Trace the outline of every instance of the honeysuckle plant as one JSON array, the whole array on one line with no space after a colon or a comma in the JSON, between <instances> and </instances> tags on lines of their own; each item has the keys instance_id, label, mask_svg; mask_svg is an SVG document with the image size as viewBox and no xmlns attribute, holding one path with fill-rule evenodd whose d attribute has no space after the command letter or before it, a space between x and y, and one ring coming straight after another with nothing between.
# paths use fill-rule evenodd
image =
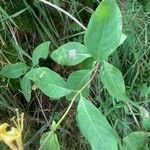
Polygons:
<instances>
[{"instance_id":1,"label":"honeysuckle plant","mask_svg":"<svg viewBox=\"0 0 150 150\"><path fill-rule=\"evenodd\" d=\"M4 142L11 150L24 150L22 139L23 129L24 117L24 113L21 113L20 116L17 110L17 117L18 118L14 117L10 120L14 123L14 126L10 126L8 123L4 123L0 125L0 141ZM8 127L11 127L9 130Z\"/></svg>"},{"instance_id":2,"label":"honeysuckle plant","mask_svg":"<svg viewBox=\"0 0 150 150\"><path fill-rule=\"evenodd\" d=\"M13 64L7 64L0 72L0 74L8 78L18 78L22 79L20 83L22 92L29 103L31 99L31 92L35 87L39 89L52 100L57 100L65 96L70 103L66 111L58 122L53 122L50 131L43 134L40 141L40 149L47 150L49 149L54 150L61 150L57 136L57 129L64 120L73 105L74 101L78 102L76 118L78 127L85 138L90 144L93 150L117 150L122 147L118 142L118 138L116 133L103 114L88 100L90 83L96 75L100 79L104 86L104 87L112 97L128 106L131 113L133 113L130 107L130 101L126 93L124 80L122 74L119 69L112 65L110 61L108 62L110 55L126 40L127 36L122 33L122 16L116 0L102 0L96 10L91 17L84 35L84 44L76 42L69 42L59 47L50 54L50 56L58 65L73 66L78 64L82 66L80 70L75 71L68 76L67 80L63 79L59 74L48 68L39 66L39 62L40 58L48 58L50 41L44 42L34 49L31 60L32 62L31 68L24 63L20 62ZM126 150L141 136L143 141L147 140L149 134L140 132L127 136L123 141L123 149ZM5 130L8 124L4 124L1 126L3 133L9 133ZM138 122L134 114L133 117L138 126L139 126ZM141 145L135 145L137 146L135 150L138 150ZM134 139L132 144L130 139ZM30 58L28 54L25 55ZM17 132L18 128L15 128ZM144 145L145 146L147 149L147 145Z\"/></svg>"}]
</instances>

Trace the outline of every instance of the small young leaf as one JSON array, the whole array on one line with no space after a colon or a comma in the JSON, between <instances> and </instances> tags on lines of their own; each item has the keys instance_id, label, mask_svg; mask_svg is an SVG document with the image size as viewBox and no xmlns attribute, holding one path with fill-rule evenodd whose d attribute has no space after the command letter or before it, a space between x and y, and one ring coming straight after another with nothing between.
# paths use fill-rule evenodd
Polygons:
<instances>
[{"instance_id":1,"label":"small young leaf","mask_svg":"<svg viewBox=\"0 0 150 150\"><path fill-rule=\"evenodd\" d=\"M43 93L51 98L58 99L69 94L70 94L70 90L67 88L67 84L61 76L49 69L44 67L40 67L40 68L33 69L28 72L27 75L30 79L30 80L34 81L36 85Z\"/></svg>"},{"instance_id":2,"label":"small young leaf","mask_svg":"<svg viewBox=\"0 0 150 150\"><path fill-rule=\"evenodd\" d=\"M63 45L59 47L59 48L52 52L51 57L54 61L58 63L58 64L71 66L74 65L81 63L81 62L90 57L91 57L90 55L87 51L86 47L83 45L79 43L75 42L70 42L68 43Z\"/></svg>"},{"instance_id":3,"label":"small young leaf","mask_svg":"<svg viewBox=\"0 0 150 150\"><path fill-rule=\"evenodd\" d=\"M150 136L148 133L140 132L132 132L132 133L126 136L123 140L124 143L123 150L149 150L148 145L148 143L149 139L148 139Z\"/></svg>"},{"instance_id":4,"label":"small young leaf","mask_svg":"<svg viewBox=\"0 0 150 150\"><path fill-rule=\"evenodd\" d=\"M122 33L120 41L119 46L124 43L124 42L127 38L127 35L126 35Z\"/></svg>"},{"instance_id":5,"label":"small young leaf","mask_svg":"<svg viewBox=\"0 0 150 150\"><path fill-rule=\"evenodd\" d=\"M100 72L100 76L101 80L104 85L104 86L113 97L119 100L125 101L123 100L128 100L128 98L125 91L125 87L124 80L122 74L117 68L110 64L105 61L103 61L102 67Z\"/></svg>"},{"instance_id":6,"label":"small young leaf","mask_svg":"<svg viewBox=\"0 0 150 150\"><path fill-rule=\"evenodd\" d=\"M143 118L149 118L150 116L148 111L145 107L141 106L140 109L140 116Z\"/></svg>"},{"instance_id":7,"label":"small young leaf","mask_svg":"<svg viewBox=\"0 0 150 150\"><path fill-rule=\"evenodd\" d=\"M72 99L75 95L77 92L78 91L90 80L91 75L92 71L90 70L78 70L80 71L76 71L70 74L67 81L68 88L72 90L73 91L75 92L70 93L67 97L68 100L72 100ZM82 92L82 94L85 98L86 97L89 95L89 84L87 87L86 86Z\"/></svg>"},{"instance_id":8,"label":"small young leaf","mask_svg":"<svg viewBox=\"0 0 150 150\"><path fill-rule=\"evenodd\" d=\"M81 132L86 139L87 139L91 146L93 150L118 150L117 141L117 139L114 132L112 128L106 119L96 107L91 103L87 100L85 98L81 97L81 98L78 105L77 112L77 122Z\"/></svg>"},{"instance_id":9,"label":"small young leaf","mask_svg":"<svg viewBox=\"0 0 150 150\"><path fill-rule=\"evenodd\" d=\"M13 64L8 64L5 66L4 67L0 72L0 75L4 76L8 78L17 78L24 74L28 71L29 67L25 64L20 62L19 63Z\"/></svg>"},{"instance_id":10,"label":"small young leaf","mask_svg":"<svg viewBox=\"0 0 150 150\"><path fill-rule=\"evenodd\" d=\"M31 83L29 78L26 74L21 80L20 83L21 89L27 101L29 102L31 98Z\"/></svg>"},{"instance_id":11,"label":"small young leaf","mask_svg":"<svg viewBox=\"0 0 150 150\"><path fill-rule=\"evenodd\" d=\"M92 56L99 60L103 60L108 58L107 57L115 51L119 45L120 40L122 32L122 18L121 13L117 4L116 0L103 0L98 7L92 16L89 22L87 30L85 34L84 41L85 45L86 45L89 52Z\"/></svg>"},{"instance_id":12,"label":"small young leaf","mask_svg":"<svg viewBox=\"0 0 150 150\"><path fill-rule=\"evenodd\" d=\"M57 136L57 134L53 132L54 133L50 132L47 132L43 134L40 140L40 144L42 148L42 150L60 150L60 147L59 142Z\"/></svg>"},{"instance_id":13,"label":"small young leaf","mask_svg":"<svg viewBox=\"0 0 150 150\"><path fill-rule=\"evenodd\" d=\"M33 52L32 56L32 60L33 66L38 65L40 57L41 58L42 58L46 59L48 55L49 49L50 41L46 41L48 42L45 42L36 47Z\"/></svg>"},{"instance_id":14,"label":"small young leaf","mask_svg":"<svg viewBox=\"0 0 150 150\"><path fill-rule=\"evenodd\" d=\"M142 118L142 126L145 130L150 131L150 118L144 117L146 118Z\"/></svg>"},{"instance_id":15,"label":"small young leaf","mask_svg":"<svg viewBox=\"0 0 150 150\"><path fill-rule=\"evenodd\" d=\"M140 85L139 84L140 88L139 91L140 89L140 95L141 97L145 97L145 99L149 99L147 98L150 97L150 86L148 84L150 83L146 82L148 83L144 83Z\"/></svg>"}]
</instances>

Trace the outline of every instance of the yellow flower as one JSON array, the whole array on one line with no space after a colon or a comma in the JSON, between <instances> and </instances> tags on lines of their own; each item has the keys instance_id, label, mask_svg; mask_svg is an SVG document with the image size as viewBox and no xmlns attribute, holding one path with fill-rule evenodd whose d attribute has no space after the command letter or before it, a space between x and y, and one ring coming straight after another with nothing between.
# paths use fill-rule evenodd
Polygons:
<instances>
[{"instance_id":1,"label":"yellow flower","mask_svg":"<svg viewBox=\"0 0 150 150\"><path fill-rule=\"evenodd\" d=\"M22 138L23 124L24 117L24 113L23 112L20 116L17 112L17 119L14 117L11 119L15 125L15 127L11 127L11 129L9 130L6 129L9 127L9 124L5 123L1 124L0 127L0 141L2 141L6 144L13 150L23 150Z\"/></svg>"},{"instance_id":2,"label":"yellow flower","mask_svg":"<svg viewBox=\"0 0 150 150\"><path fill-rule=\"evenodd\" d=\"M8 131L7 132L7 127L8 127L10 126L6 123L4 123L0 125L0 141L2 141L6 144L13 150L17 150L17 147L11 142L15 141L16 137L17 133L16 135L16 129L12 128L12 130Z\"/></svg>"},{"instance_id":3,"label":"yellow flower","mask_svg":"<svg viewBox=\"0 0 150 150\"><path fill-rule=\"evenodd\" d=\"M2 132L0 132L0 140L2 140L6 143L9 144L7 143L11 143L18 140L20 137L21 139L21 134L19 132L16 128L12 127L10 131L6 131L6 129L8 127L8 124L5 123L1 125L3 128ZM7 127L6 126L4 125L7 125Z\"/></svg>"},{"instance_id":4,"label":"yellow flower","mask_svg":"<svg viewBox=\"0 0 150 150\"><path fill-rule=\"evenodd\" d=\"M2 123L4 124L0 125L0 141L2 141L4 136L6 133L7 132L6 129L9 125L6 123Z\"/></svg>"}]
</instances>

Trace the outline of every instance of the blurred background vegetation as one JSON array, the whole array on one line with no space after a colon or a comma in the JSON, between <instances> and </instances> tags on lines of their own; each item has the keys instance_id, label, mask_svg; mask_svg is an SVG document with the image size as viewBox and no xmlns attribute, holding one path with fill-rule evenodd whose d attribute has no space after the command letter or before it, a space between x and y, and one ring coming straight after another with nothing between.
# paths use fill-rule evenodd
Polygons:
<instances>
[{"instance_id":1,"label":"blurred background vegetation","mask_svg":"<svg viewBox=\"0 0 150 150\"><path fill-rule=\"evenodd\" d=\"M69 41L77 41L83 43L84 30L68 17L54 9L36 0L0 0L0 69L6 64L21 61L31 65L30 57L34 48L41 43L48 40L51 41L50 50L49 54L59 46ZM150 94L150 12L150 4L145 1L129 0L118 0L118 3L121 9L123 18L123 31L128 37L124 44L109 58L110 62L121 70L124 76L127 92L131 100L133 101L132 108L140 124L141 118L136 106L144 106L149 112ZM42 94L39 90L33 91L32 96L32 100L28 103L26 102L20 89L19 80L9 80L0 76L0 123L9 121L10 118L15 115L15 108L19 108L20 112L25 112L25 124L24 141L26 149L38 149L39 145L39 139L43 132L48 131L49 126L53 120L57 121L66 109L69 103L68 101L62 100L54 101ZM143 129L138 127L132 117L132 115L126 106L120 102L114 100L103 88L99 80L95 79L92 84L90 98L95 105L102 111L121 138L125 137L130 132ZM62 150L87 150L91 148L82 136L76 126L75 117L75 113L76 103L70 113L61 127L58 135ZM100 1L96 0L50 0L53 4L57 5L77 18L82 23L86 26L92 13L98 5ZM48 67L57 72L66 78L70 72L77 68L68 68L57 65L49 58L46 60L41 60L39 65ZM7 149L1 142L0 149Z\"/></svg>"}]
</instances>

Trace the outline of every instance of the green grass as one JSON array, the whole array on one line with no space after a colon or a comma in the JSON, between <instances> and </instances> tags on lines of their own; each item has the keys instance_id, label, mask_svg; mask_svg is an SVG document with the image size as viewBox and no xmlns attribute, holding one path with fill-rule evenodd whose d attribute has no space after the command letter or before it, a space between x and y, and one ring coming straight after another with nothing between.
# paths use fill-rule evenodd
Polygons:
<instances>
[{"instance_id":1,"label":"green grass","mask_svg":"<svg viewBox=\"0 0 150 150\"><path fill-rule=\"evenodd\" d=\"M124 26L123 32L128 36L126 42L108 59L111 63L120 69L124 76L127 91L128 95L132 101L130 105L132 112L130 110L126 105L113 99L103 88L100 81L97 78L92 82L90 99L103 113L107 118L120 137L122 138L131 132L139 130L143 130L141 124L141 119L138 107L143 105L149 112L150 96L150 39L150 13L144 12L142 6L136 1L127 1L118 0L122 11ZM14 63L20 60L30 65L30 57L34 48L44 41L50 40L52 43L50 47L51 51L55 50L60 45L69 41L74 41L83 42L83 37L84 31L74 22L68 17L54 9L51 8L44 4L40 4L36 1L33 3L26 0L19 0L19 4L14 3L11 0L9 6L13 8L12 10L8 9L6 4L2 1L2 6L0 6L0 67L2 67L8 63ZM9 119L13 117L15 113L15 108L19 108L19 110L25 112L25 126L24 141L26 149L39 149L39 140L42 133L48 131L49 127L53 120L57 121L64 112L69 104L67 101L52 101L38 90L32 92L32 99L30 103L26 102L20 90L19 84L18 80L8 80L0 77L0 119L0 123L9 121ZM75 114L76 104L75 104L59 130L58 135L62 150L86 150L90 149L90 146L80 133L75 121ZM91 1L59 1L53 0L53 3L57 4L75 17L86 26L92 11L97 7L98 3L97 1L91 3ZM69 69L56 65L52 60L48 59L41 64L46 65L66 77L70 71ZM137 119L140 127L137 126L133 117L133 113ZM16 47L16 41L20 45ZM30 18L26 17L30 14Z\"/></svg>"}]
</instances>

